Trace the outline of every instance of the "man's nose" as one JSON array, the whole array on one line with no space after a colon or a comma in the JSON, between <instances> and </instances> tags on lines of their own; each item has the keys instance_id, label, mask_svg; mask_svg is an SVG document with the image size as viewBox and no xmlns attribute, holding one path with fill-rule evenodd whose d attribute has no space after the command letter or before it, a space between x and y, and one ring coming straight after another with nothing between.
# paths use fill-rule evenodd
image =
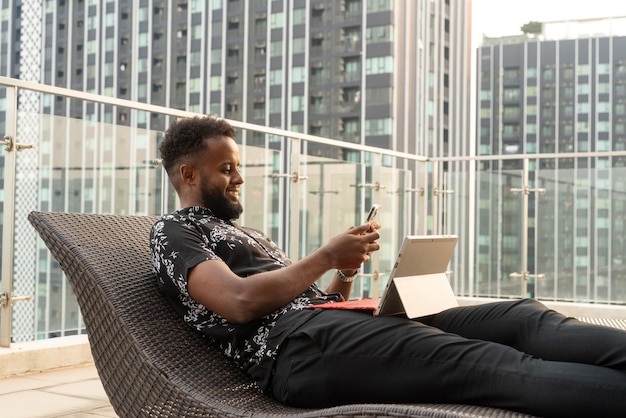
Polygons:
<instances>
[{"instance_id":1,"label":"man's nose","mask_svg":"<svg viewBox=\"0 0 626 418\"><path fill-rule=\"evenodd\" d=\"M241 171L237 170L235 175L232 180L233 183L242 184L244 183L244 179L241 173Z\"/></svg>"}]
</instances>

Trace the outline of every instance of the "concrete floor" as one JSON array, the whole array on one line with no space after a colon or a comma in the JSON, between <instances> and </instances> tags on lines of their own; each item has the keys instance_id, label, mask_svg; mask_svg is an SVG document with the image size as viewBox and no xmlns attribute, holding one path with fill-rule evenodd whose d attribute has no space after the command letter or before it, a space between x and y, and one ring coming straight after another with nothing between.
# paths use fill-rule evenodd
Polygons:
<instances>
[{"instance_id":1,"label":"concrete floor","mask_svg":"<svg viewBox=\"0 0 626 418\"><path fill-rule=\"evenodd\" d=\"M69 418L98 417L117 417L104 391L94 365L82 365L23 375L0 378L0 416L8 418L43 418L60 417Z\"/></svg>"},{"instance_id":2,"label":"concrete floor","mask_svg":"<svg viewBox=\"0 0 626 418\"><path fill-rule=\"evenodd\" d=\"M76 335L35 341L12 343L10 347L0 347L0 418L68 417L117 417L105 393L93 362L87 335Z\"/></svg>"}]
</instances>

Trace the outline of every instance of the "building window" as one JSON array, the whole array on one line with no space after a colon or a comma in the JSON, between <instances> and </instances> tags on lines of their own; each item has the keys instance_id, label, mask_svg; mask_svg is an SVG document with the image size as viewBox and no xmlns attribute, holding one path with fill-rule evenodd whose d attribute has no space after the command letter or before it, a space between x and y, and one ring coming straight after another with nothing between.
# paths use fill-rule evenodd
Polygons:
<instances>
[{"instance_id":1,"label":"building window","mask_svg":"<svg viewBox=\"0 0 626 418\"><path fill-rule=\"evenodd\" d=\"M141 47L147 47L150 42L149 35L146 33L140 33L138 37L138 46Z\"/></svg>"},{"instance_id":2,"label":"building window","mask_svg":"<svg viewBox=\"0 0 626 418\"><path fill-rule=\"evenodd\" d=\"M234 113L238 112L238 103L233 102L229 102L227 105L227 113Z\"/></svg>"},{"instance_id":3,"label":"building window","mask_svg":"<svg viewBox=\"0 0 626 418\"><path fill-rule=\"evenodd\" d=\"M278 69L274 70L270 70L270 76L269 81L270 85L281 85L283 81L283 76L282 69Z\"/></svg>"},{"instance_id":4,"label":"building window","mask_svg":"<svg viewBox=\"0 0 626 418\"><path fill-rule=\"evenodd\" d=\"M196 78L190 78L189 81L188 90L189 88L189 93L200 93L202 90L202 79L198 77L194 77Z\"/></svg>"},{"instance_id":5,"label":"building window","mask_svg":"<svg viewBox=\"0 0 626 418\"><path fill-rule=\"evenodd\" d=\"M609 63L599 63L597 66L597 70L598 74L610 74L611 66Z\"/></svg>"},{"instance_id":6,"label":"building window","mask_svg":"<svg viewBox=\"0 0 626 418\"><path fill-rule=\"evenodd\" d=\"M599 101L596 103L596 107L597 113L609 113L611 108L611 104L607 101Z\"/></svg>"},{"instance_id":7,"label":"building window","mask_svg":"<svg viewBox=\"0 0 626 418\"><path fill-rule=\"evenodd\" d=\"M503 91L503 95L505 100L508 101L518 101L520 97L520 89L518 88L505 88Z\"/></svg>"},{"instance_id":8,"label":"building window","mask_svg":"<svg viewBox=\"0 0 626 418\"><path fill-rule=\"evenodd\" d=\"M291 72L292 78L292 82L294 83L305 82L306 80L306 71L305 67L299 66L297 67L293 67Z\"/></svg>"},{"instance_id":9,"label":"building window","mask_svg":"<svg viewBox=\"0 0 626 418\"><path fill-rule=\"evenodd\" d=\"M304 24L306 21L307 10L305 8L301 8L299 9L295 9L293 12L293 24L296 25L300 24Z\"/></svg>"},{"instance_id":10,"label":"building window","mask_svg":"<svg viewBox=\"0 0 626 418\"><path fill-rule=\"evenodd\" d=\"M544 87L542 90L542 99L546 100L554 100L555 96L555 88L551 86L547 87Z\"/></svg>"},{"instance_id":11,"label":"building window","mask_svg":"<svg viewBox=\"0 0 626 418\"><path fill-rule=\"evenodd\" d=\"M573 104L565 104L562 111L564 117L570 118L574 117L574 108Z\"/></svg>"},{"instance_id":12,"label":"building window","mask_svg":"<svg viewBox=\"0 0 626 418\"><path fill-rule=\"evenodd\" d=\"M228 27L227 25L228 30L235 31L239 29L239 18L237 17L233 17L235 18L231 18L228 22Z\"/></svg>"},{"instance_id":13,"label":"building window","mask_svg":"<svg viewBox=\"0 0 626 418\"><path fill-rule=\"evenodd\" d=\"M518 137L520 133L520 126L517 124L504 124L503 127L503 135L509 137Z\"/></svg>"},{"instance_id":14,"label":"building window","mask_svg":"<svg viewBox=\"0 0 626 418\"><path fill-rule=\"evenodd\" d=\"M393 73L393 58L389 56L386 57L378 57L368 58L366 61L366 74L369 75L376 74Z\"/></svg>"},{"instance_id":15,"label":"building window","mask_svg":"<svg viewBox=\"0 0 626 418\"><path fill-rule=\"evenodd\" d=\"M262 59L266 54L266 47L265 43L262 43L255 45L254 54L255 54L255 58L260 59Z\"/></svg>"},{"instance_id":16,"label":"building window","mask_svg":"<svg viewBox=\"0 0 626 418\"><path fill-rule=\"evenodd\" d=\"M311 46L314 47L322 47L323 45L324 40L324 36L322 32L320 33L314 34L311 41Z\"/></svg>"},{"instance_id":17,"label":"building window","mask_svg":"<svg viewBox=\"0 0 626 418\"><path fill-rule=\"evenodd\" d=\"M503 114L504 118L509 119L518 119L520 116L520 107L518 106L504 106Z\"/></svg>"},{"instance_id":18,"label":"building window","mask_svg":"<svg viewBox=\"0 0 626 418\"><path fill-rule=\"evenodd\" d=\"M222 77L219 75L215 76L212 76L210 80L210 87L211 91L218 91L222 90Z\"/></svg>"},{"instance_id":19,"label":"building window","mask_svg":"<svg viewBox=\"0 0 626 418\"><path fill-rule=\"evenodd\" d=\"M265 85L266 79L266 75L264 69L263 71L254 75L254 88L257 89L262 89Z\"/></svg>"},{"instance_id":20,"label":"building window","mask_svg":"<svg viewBox=\"0 0 626 418\"><path fill-rule=\"evenodd\" d=\"M305 103L304 96L300 95L296 95L298 96L292 96L291 105L292 111L297 112L306 110L305 109Z\"/></svg>"},{"instance_id":21,"label":"building window","mask_svg":"<svg viewBox=\"0 0 626 418\"><path fill-rule=\"evenodd\" d=\"M366 40L374 42L393 42L393 34L394 32L392 26L388 25L380 26L371 27L366 30Z\"/></svg>"},{"instance_id":22,"label":"building window","mask_svg":"<svg viewBox=\"0 0 626 418\"><path fill-rule=\"evenodd\" d=\"M257 17L255 20L255 34L260 35L262 35L266 33L267 29L267 19L264 15L263 17Z\"/></svg>"},{"instance_id":23,"label":"building window","mask_svg":"<svg viewBox=\"0 0 626 418\"><path fill-rule=\"evenodd\" d=\"M597 129L599 133L602 132L609 132L610 130L610 122L608 121L597 121Z\"/></svg>"},{"instance_id":24,"label":"building window","mask_svg":"<svg viewBox=\"0 0 626 418\"><path fill-rule=\"evenodd\" d=\"M322 67L315 67L311 68L311 77L314 78L322 78L324 74L324 68Z\"/></svg>"},{"instance_id":25,"label":"building window","mask_svg":"<svg viewBox=\"0 0 626 418\"><path fill-rule=\"evenodd\" d=\"M221 64L222 62L222 51L218 49L213 49L215 50L211 50L211 63L214 64ZM192 65L200 65L200 59L196 62L192 57ZM200 58L200 54L198 53L197 52L198 57L199 59ZM194 54L192 51L192 55Z\"/></svg>"},{"instance_id":26,"label":"building window","mask_svg":"<svg viewBox=\"0 0 626 418\"><path fill-rule=\"evenodd\" d=\"M379 119L367 119L365 122L365 135L391 135L392 122L391 118L383 118Z\"/></svg>"},{"instance_id":27,"label":"building window","mask_svg":"<svg viewBox=\"0 0 626 418\"><path fill-rule=\"evenodd\" d=\"M575 91L574 92L574 87L570 85L563 87L562 93L563 99L573 99Z\"/></svg>"},{"instance_id":28,"label":"building window","mask_svg":"<svg viewBox=\"0 0 626 418\"><path fill-rule=\"evenodd\" d=\"M554 69L552 68L544 68L542 72L542 79L548 81L550 81L554 80Z\"/></svg>"},{"instance_id":29,"label":"building window","mask_svg":"<svg viewBox=\"0 0 626 418\"><path fill-rule=\"evenodd\" d=\"M282 40L277 40L279 41L272 41L270 45L270 56L274 57L283 55L283 44Z\"/></svg>"},{"instance_id":30,"label":"building window","mask_svg":"<svg viewBox=\"0 0 626 418\"><path fill-rule=\"evenodd\" d=\"M503 78L504 82L515 82L519 81L520 71L520 69L516 67L508 67L510 68L505 68L503 72Z\"/></svg>"},{"instance_id":31,"label":"building window","mask_svg":"<svg viewBox=\"0 0 626 418\"><path fill-rule=\"evenodd\" d=\"M546 105L542 107L542 117L545 118L550 118L550 119L554 118L555 110L554 106L548 105Z\"/></svg>"},{"instance_id":32,"label":"building window","mask_svg":"<svg viewBox=\"0 0 626 418\"><path fill-rule=\"evenodd\" d=\"M272 29L274 29L283 28L284 24L284 14L283 12L279 12L277 13L272 13L271 16L271 22L270 24Z\"/></svg>"},{"instance_id":33,"label":"building window","mask_svg":"<svg viewBox=\"0 0 626 418\"><path fill-rule=\"evenodd\" d=\"M193 51L193 52L189 54L189 65L193 67L201 66L202 62L202 54L198 51Z\"/></svg>"},{"instance_id":34,"label":"building window","mask_svg":"<svg viewBox=\"0 0 626 418\"><path fill-rule=\"evenodd\" d=\"M210 28L211 27L212 36L221 36L222 32L222 23L218 21L219 22L211 22Z\"/></svg>"},{"instance_id":35,"label":"building window","mask_svg":"<svg viewBox=\"0 0 626 418\"><path fill-rule=\"evenodd\" d=\"M317 96L312 96L310 99L310 104L313 111L318 111L322 108L323 104L323 96L319 95Z\"/></svg>"},{"instance_id":36,"label":"building window","mask_svg":"<svg viewBox=\"0 0 626 418\"><path fill-rule=\"evenodd\" d=\"M597 90L599 94L606 94L610 93L611 90L610 86L611 87L609 83L601 82L597 84L598 89Z\"/></svg>"},{"instance_id":37,"label":"building window","mask_svg":"<svg viewBox=\"0 0 626 418\"><path fill-rule=\"evenodd\" d=\"M271 98L270 101L270 113L281 113L282 109L282 98Z\"/></svg>"},{"instance_id":38,"label":"building window","mask_svg":"<svg viewBox=\"0 0 626 418\"><path fill-rule=\"evenodd\" d=\"M237 73L230 73L232 74L228 74L226 79L227 85L232 86L238 85L239 77Z\"/></svg>"},{"instance_id":39,"label":"building window","mask_svg":"<svg viewBox=\"0 0 626 418\"><path fill-rule=\"evenodd\" d=\"M562 127L562 131L563 135L570 137L573 136L574 132L574 127L573 123L569 122L565 122L567 123L563 123Z\"/></svg>"},{"instance_id":40,"label":"building window","mask_svg":"<svg viewBox=\"0 0 626 418\"><path fill-rule=\"evenodd\" d=\"M567 66L569 67L564 67L562 70L562 78L566 80L572 80L574 77L574 69L575 68Z\"/></svg>"},{"instance_id":41,"label":"building window","mask_svg":"<svg viewBox=\"0 0 626 418\"><path fill-rule=\"evenodd\" d=\"M371 0L366 2L367 4L367 11L369 12L373 12L388 11L393 10L393 8L394 2L390 2L387 0Z\"/></svg>"},{"instance_id":42,"label":"building window","mask_svg":"<svg viewBox=\"0 0 626 418\"><path fill-rule=\"evenodd\" d=\"M294 54L303 53L305 53L306 49L306 39L302 37L297 37L299 38L294 38L292 44L292 49Z\"/></svg>"}]
</instances>

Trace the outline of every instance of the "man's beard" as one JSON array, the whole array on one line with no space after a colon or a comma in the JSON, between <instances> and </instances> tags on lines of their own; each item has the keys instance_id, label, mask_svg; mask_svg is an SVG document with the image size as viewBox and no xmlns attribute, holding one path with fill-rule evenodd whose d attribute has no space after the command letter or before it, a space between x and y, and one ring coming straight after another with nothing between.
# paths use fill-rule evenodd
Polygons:
<instances>
[{"instance_id":1,"label":"man's beard","mask_svg":"<svg viewBox=\"0 0 626 418\"><path fill-rule=\"evenodd\" d=\"M229 221L230 220L238 219L243 211L243 207L240 202L233 203L227 199L224 195L214 190L207 190L205 189L202 194L202 199L203 205L211 210L215 216L223 220Z\"/></svg>"}]
</instances>

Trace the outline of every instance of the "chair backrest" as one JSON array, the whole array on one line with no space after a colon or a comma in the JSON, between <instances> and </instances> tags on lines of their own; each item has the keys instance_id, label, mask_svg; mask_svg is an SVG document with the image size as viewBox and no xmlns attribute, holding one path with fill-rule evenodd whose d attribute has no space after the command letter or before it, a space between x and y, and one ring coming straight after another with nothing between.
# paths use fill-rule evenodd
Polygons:
<instances>
[{"instance_id":1,"label":"chair backrest","mask_svg":"<svg viewBox=\"0 0 626 418\"><path fill-rule=\"evenodd\" d=\"M117 414L121 417L205 417L293 416L304 417L339 416L395 416L446 417L469 416L522 416L506 411L463 405L349 405L313 410L298 409L285 406L260 393L251 379L236 367L204 337L184 324L157 289L149 243L149 230L158 217L42 212L31 212L28 218L65 273L76 295L85 323L95 364L106 392Z\"/></svg>"},{"instance_id":2,"label":"chair backrest","mask_svg":"<svg viewBox=\"0 0 626 418\"><path fill-rule=\"evenodd\" d=\"M152 269L149 242L149 231L157 217L38 212L31 212L29 219L65 273L76 295L85 323L95 363L105 389L116 412L121 416L197 416L190 411L197 411L198 416L206 416L207 411L218 412L241 409L274 411L291 410L259 393L250 378L238 369L206 339L186 326L158 291Z\"/></svg>"}]
</instances>

